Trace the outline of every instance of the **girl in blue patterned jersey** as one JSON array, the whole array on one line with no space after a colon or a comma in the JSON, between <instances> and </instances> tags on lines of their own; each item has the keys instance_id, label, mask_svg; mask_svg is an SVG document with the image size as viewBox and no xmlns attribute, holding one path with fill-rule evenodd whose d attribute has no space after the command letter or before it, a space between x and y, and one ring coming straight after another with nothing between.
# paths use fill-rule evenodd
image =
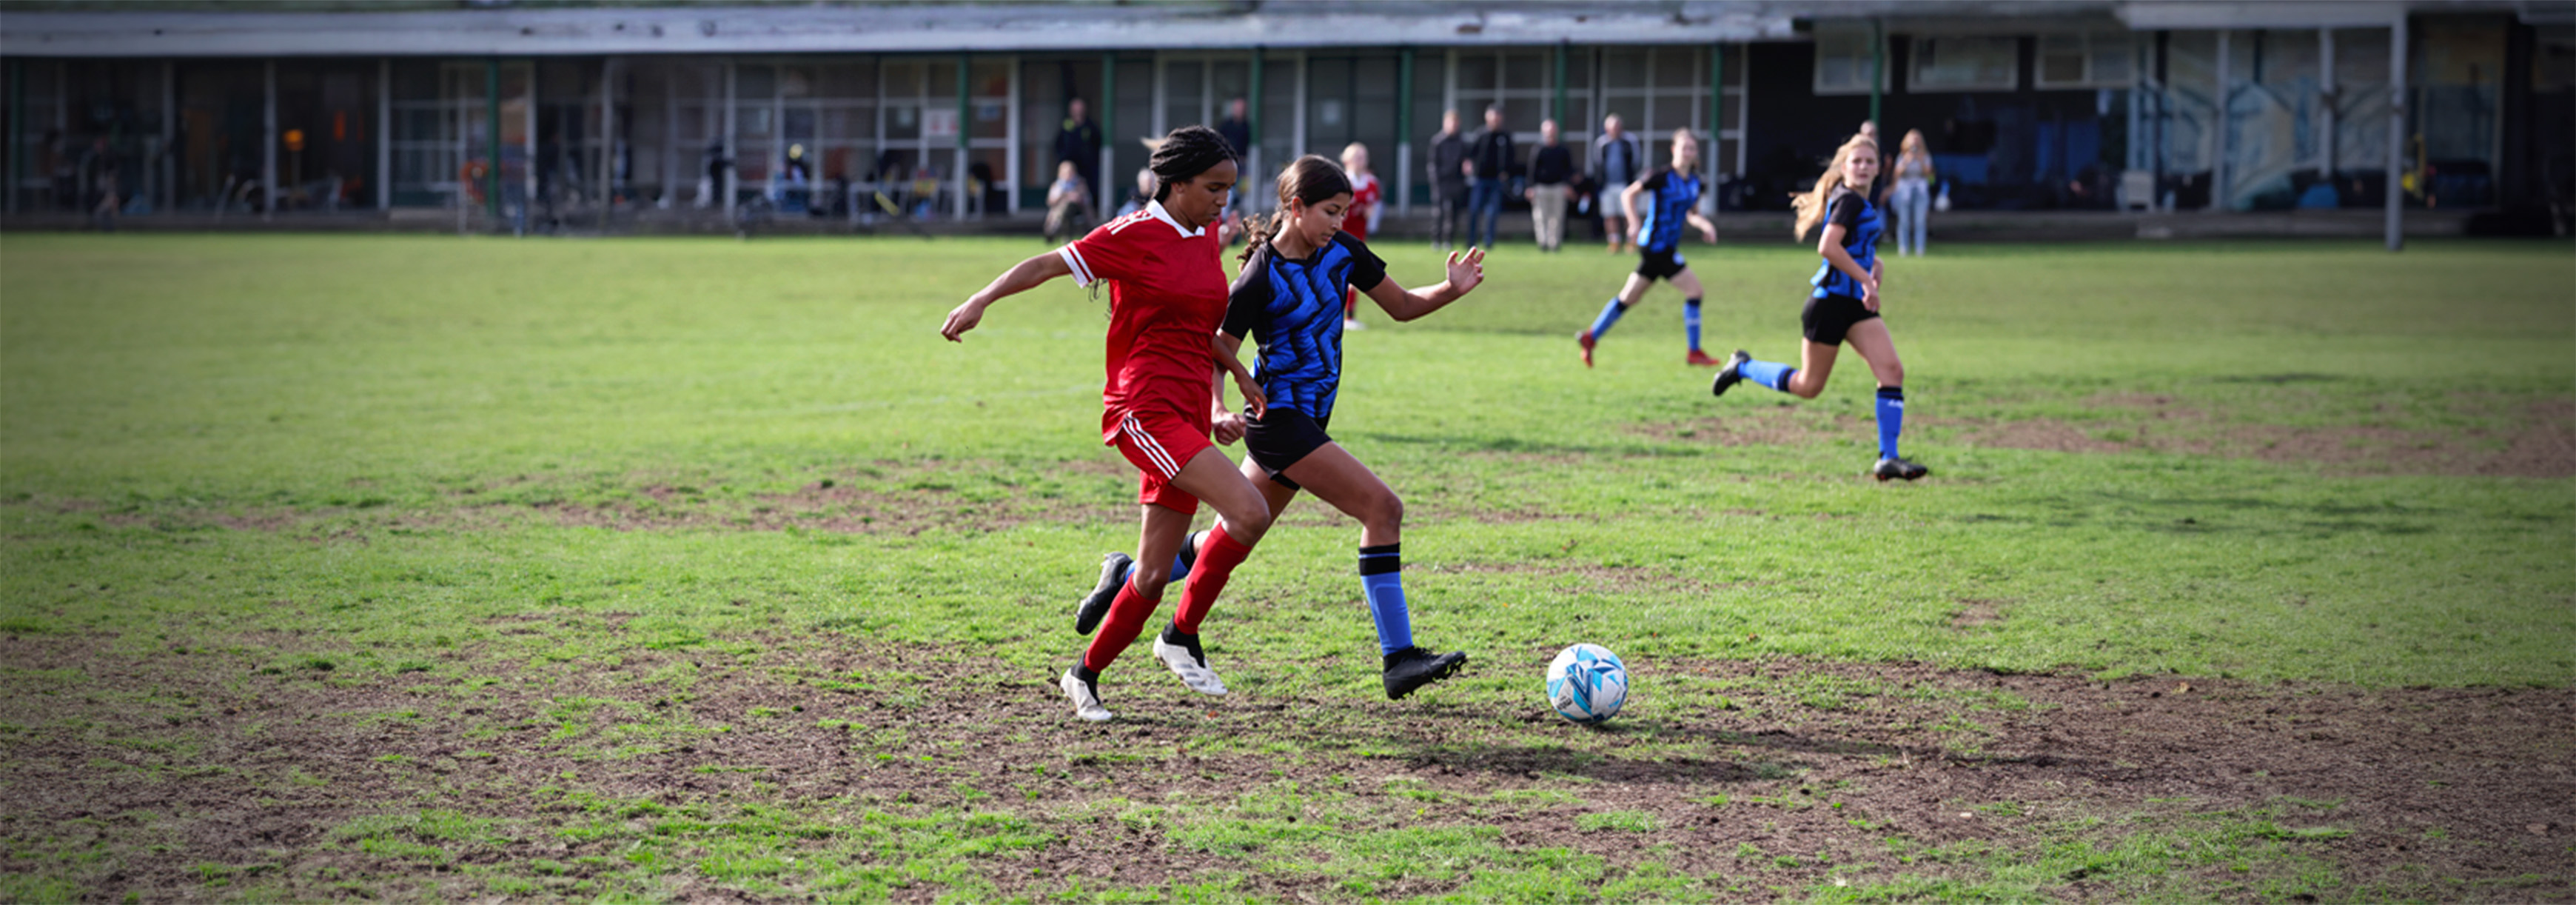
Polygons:
<instances>
[{"instance_id":1,"label":"girl in blue patterned jersey","mask_svg":"<svg viewBox=\"0 0 2576 905\"><path fill-rule=\"evenodd\" d=\"M1799 368L1755 359L1738 349L1714 379L1710 392L1721 396L1738 382L1748 381L1811 400L1825 388L1841 344L1848 342L1870 367L1878 385L1876 405L1881 457L1868 473L1880 480L1913 480L1928 474L1927 468L1900 457L1898 447L1904 408L1903 367L1880 313L1881 264L1874 253L1884 226L1880 211L1868 199L1880 165L1876 140L1857 134L1839 148L1833 165L1820 177L1813 191L1796 198L1796 235L1802 238L1821 223L1824 228L1817 247L1822 261L1810 281L1812 287L1802 315L1805 339Z\"/></svg>"},{"instance_id":2,"label":"girl in blue patterned jersey","mask_svg":"<svg viewBox=\"0 0 2576 905\"><path fill-rule=\"evenodd\" d=\"M1597 343L1630 308L1639 303L1656 280L1665 280L1685 295L1684 320L1687 343L1686 363L1697 367L1722 364L1701 349L1701 312L1703 287L1678 250L1686 226L1697 228L1708 242L1716 242L1715 224L1695 210L1703 192L1698 143L1688 128L1673 131L1670 167L1657 168L1619 192L1631 230L1630 244L1639 251L1640 262L1617 295L1606 304L1592 325L1577 335L1580 357L1586 367L1592 367Z\"/></svg>"},{"instance_id":3,"label":"girl in blue patterned jersey","mask_svg":"<svg viewBox=\"0 0 2576 905\"><path fill-rule=\"evenodd\" d=\"M1241 470L1268 499L1274 518L1304 490L1360 521L1363 530L1357 558L1362 589L1380 639L1384 690L1393 700L1463 668L1465 653L1435 653L1414 645L1399 572L1403 504L1391 488L1327 434L1341 378L1345 295L1352 288L1374 301L1396 321L1413 321L1457 300L1482 282L1482 249L1448 255L1445 282L1410 291L1387 277L1384 262L1340 227L1354 200L1347 174L1328 158L1308 154L1289 165L1277 179L1278 213L1251 225L1250 241L1216 341L1221 362L1232 359L1248 336L1260 346L1253 370L1268 400L1265 412L1242 421L1247 454ZM1186 573L1190 562L1175 563L1175 574Z\"/></svg>"}]
</instances>

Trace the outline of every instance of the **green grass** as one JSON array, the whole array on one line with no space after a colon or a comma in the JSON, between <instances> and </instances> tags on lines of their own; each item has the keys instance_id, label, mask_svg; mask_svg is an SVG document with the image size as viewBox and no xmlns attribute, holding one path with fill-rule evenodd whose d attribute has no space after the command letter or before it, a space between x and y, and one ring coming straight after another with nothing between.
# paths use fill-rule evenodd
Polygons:
<instances>
[{"instance_id":1,"label":"green grass","mask_svg":"<svg viewBox=\"0 0 2576 905\"><path fill-rule=\"evenodd\" d=\"M1867 720L1924 707L1945 751L1973 757L2030 705L2011 696L1812 676L1710 676L1659 664L1771 660L1934 664L1948 669L2420 686L2568 686L2576 662L2576 485L2563 478L2457 475L2380 464L2429 442L2469 459L2497 455L2576 394L2576 256L2560 245L2422 243L2397 256L2356 244L1961 246L1890 264L1887 314L1909 369L1908 453L1936 471L1914 487L1855 478L1875 455L1865 368L1847 355L1825 397L1802 405L1751 386L1715 403L1681 360L1676 299L1661 288L1580 368L1569 340L1619 281L1626 261L1505 248L1488 261L1488 286L1434 318L1352 334L1335 434L1406 498L1416 634L1476 654L1478 667L1431 696L1480 735L1416 740L1377 695L1373 634L1348 571L1356 529L1308 499L1273 532L1209 623L1240 702L1345 702L1197 732L1198 703L1149 696L1143 655L1121 662L1144 738L1068 737L1056 717L990 723L999 743L1063 747L1056 774L942 773L961 705L1036 697L1076 646L1059 623L1103 551L1133 544L1132 472L1096 442L1104 302L1061 284L1001 303L963 346L938 340L940 315L1037 243L994 239L533 242L427 237L9 236L0 242L0 625L11 651L82 651L102 668L0 655L0 692L53 703L1 709L0 760L38 761L46 738L142 753L108 760L167 781L237 769L287 808L332 805L317 840L247 852L177 851L165 816L74 834L10 827L0 899L120 895L118 864L183 863L213 897L754 896L1128 899L2052 898L2072 874L2113 877L2110 898L2461 895L2363 887L2313 852L2331 837L2254 831L2273 805L2234 802L2213 816L2045 825L1998 849L1931 847L1855 864L1769 847L1722 875L1672 869L1670 814L1606 797L1588 778L1601 764L1674 757L1726 764L1740 779L1691 791L1723 814L1803 814L1796 759L1691 730L1705 720ZM1712 347L1793 359L1806 252L1735 246L1697 250ZM1115 785L1164 771L1177 730L1193 756L1294 771L1471 751L1526 757L1533 779L1479 795L1362 777L1322 790L1225 773L1218 791ZM1602 734L1504 718L1537 708L1536 671L1573 640L1608 643L1639 670L1631 709ZM808 732L837 733L855 771L935 771L904 793L815 788L794 761L746 753L706 763L702 789L643 794L618 779L651 764ZM345 736L381 783L171 753L283 732ZM1127 882L1048 874L1042 856L1107 825L1180 855L1172 876ZM1635 841L1622 856L1407 818L1463 809ZM2057 425L2129 452L2050 452L1990 443L1996 425ZM1434 258L1409 244L1383 249L1400 281L1429 282ZM248 700L299 695L345 702L337 712L255 711ZM825 663L845 649L914 651L934 662ZM2360 451L2344 463L2266 451L2301 441ZM137 679L163 669L224 675L216 686ZM1748 423L1772 425L1775 442L1719 442ZM1981 814L2020 820L2026 803L1977 801Z\"/></svg>"}]
</instances>

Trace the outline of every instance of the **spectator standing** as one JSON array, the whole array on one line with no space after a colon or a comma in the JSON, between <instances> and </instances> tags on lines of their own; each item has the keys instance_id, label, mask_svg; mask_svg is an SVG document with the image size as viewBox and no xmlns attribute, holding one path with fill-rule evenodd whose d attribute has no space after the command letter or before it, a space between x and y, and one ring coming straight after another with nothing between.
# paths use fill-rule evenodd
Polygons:
<instances>
[{"instance_id":1,"label":"spectator standing","mask_svg":"<svg viewBox=\"0 0 2576 905\"><path fill-rule=\"evenodd\" d=\"M1574 175L1570 150L1561 144L1558 124L1552 118L1541 123L1541 146L1532 153L1528 186L1525 194L1530 202L1536 241L1541 251L1552 252L1560 250L1563 238L1569 179Z\"/></svg>"},{"instance_id":2,"label":"spectator standing","mask_svg":"<svg viewBox=\"0 0 2576 905\"><path fill-rule=\"evenodd\" d=\"M1501 107L1490 104L1483 113L1484 127L1471 142L1468 156L1471 198L1470 240L1473 247L1493 248L1497 224L1510 171L1517 162L1517 153L1510 131L1505 127Z\"/></svg>"},{"instance_id":3,"label":"spectator standing","mask_svg":"<svg viewBox=\"0 0 2576 905\"><path fill-rule=\"evenodd\" d=\"M1098 168L1102 138L1098 125L1088 115L1087 102L1078 97L1068 101L1066 114L1055 140L1055 155L1059 163L1071 162L1088 193L1100 186Z\"/></svg>"},{"instance_id":4,"label":"spectator standing","mask_svg":"<svg viewBox=\"0 0 2576 905\"><path fill-rule=\"evenodd\" d=\"M1343 150L1340 161L1351 186L1353 201L1345 211L1341 230L1364 244L1376 226L1382 209L1382 185L1372 171L1367 146L1354 141ZM1365 325L1356 319L1358 291L1354 286L1346 290L1344 330L1349 331L1366 329Z\"/></svg>"},{"instance_id":5,"label":"spectator standing","mask_svg":"<svg viewBox=\"0 0 2576 905\"><path fill-rule=\"evenodd\" d=\"M1251 132L1247 117L1247 100L1241 96L1227 100L1224 117L1217 129L1232 151L1238 172L1253 179L1248 158L1251 147ZM1242 208L1246 193L1238 189L1230 192L1226 207L1222 231L1224 244L1230 246L1234 237L1242 235Z\"/></svg>"},{"instance_id":6,"label":"spectator standing","mask_svg":"<svg viewBox=\"0 0 2576 905\"><path fill-rule=\"evenodd\" d=\"M1454 109L1443 113L1441 131L1433 137L1426 164L1435 212L1433 242L1435 249L1444 251L1451 248L1456 238L1457 222L1464 217L1467 201L1467 143L1458 132L1458 114Z\"/></svg>"},{"instance_id":7,"label":"spectator standing","mask_svg":"<svg viewBox=\"0 0 2576 905\"><path fill-rule=\"evenodd\" d=\"M1930 184L1935 177L1935 166L1929 154L1924 134L1919 130L1909 130L1904 137L1899 154L1893 166L1894 184L1888 201L1898 216L1896 235L1899 254L1919 256L1924 252L1931 204Z\"/></svg>"},{"instance_id":8,"label":"spectator standing","mask_svg":"<svg viewBox=\"0 0 2576 905\"><path fill-rule=\"evenodd\" d=\"M1619 115L1611 114L1604 119L1602 135L1594 141L1592 158L1595 177L1600 185L1596 206L1603 220L1603 228L1608 237L1608 252L1617 255L1628 232L1621 193L1642 174L1643 150L1633 137L1625 134Z\"/></svg>"}]
</instances>

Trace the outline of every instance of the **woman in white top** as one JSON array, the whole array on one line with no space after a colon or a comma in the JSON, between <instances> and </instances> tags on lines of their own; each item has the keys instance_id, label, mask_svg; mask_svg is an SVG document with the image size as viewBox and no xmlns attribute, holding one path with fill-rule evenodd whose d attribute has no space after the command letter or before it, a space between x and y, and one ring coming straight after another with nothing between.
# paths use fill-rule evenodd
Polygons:
<instances>
[{"instance_id":1,"label":"woman in white top","mask_svg":"<svg viewBox=\"0 0 2576 905\"><path fill-rule=\"evenodd\" d=\"M1903 139L1899 156L1893 166L1893 187L1887 202L1898 216L1896 235L1899 254L1921 255L1925 247L1928 215L1931 205L1930 184L1935 175L1934 163L1928 153L1923 133L1919 130L1910 130Z\"/></svg>"}]
</instances>

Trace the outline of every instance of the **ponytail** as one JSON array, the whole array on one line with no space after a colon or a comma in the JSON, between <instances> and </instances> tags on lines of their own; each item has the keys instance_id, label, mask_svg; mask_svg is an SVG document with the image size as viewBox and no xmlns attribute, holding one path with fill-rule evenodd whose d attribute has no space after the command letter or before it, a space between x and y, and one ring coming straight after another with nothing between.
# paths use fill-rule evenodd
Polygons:
<instances>
[{"instance_id":1,"label":"ponytail","mask_svg":"<svg viewBox=\"0 0 2576 905\"><path fill-rule=\"evenodd\" d=\"M1239 260L1246 261L1284 227L1293 200L1312 207L1336 196L1353 193L1350 179L1337 163L1319 155L1303 155L1284 168L1277 180L1276 189L1278 205L1274 213L1266 217L1257 215L1246 218L1248 242Z\"/></svg>"},{"instance_id":2,"label":"ponytail","mask_svg":"<svg viewBox=\"0 0 2576 905\"><path fill-rule=\"evenodd\" d=\"M1810 192L1793 196L1792 202L1796 215L1793 226L1793 234L1800 242L1825 219L1826 207L1834 189L1844 186L1842 172L1844 163L1860 151L1876 155L1878 148L1876 140L1865 135L1855 134L1840 147L1825 171L1818 179Z\"/></svg>"}]
</instances>

